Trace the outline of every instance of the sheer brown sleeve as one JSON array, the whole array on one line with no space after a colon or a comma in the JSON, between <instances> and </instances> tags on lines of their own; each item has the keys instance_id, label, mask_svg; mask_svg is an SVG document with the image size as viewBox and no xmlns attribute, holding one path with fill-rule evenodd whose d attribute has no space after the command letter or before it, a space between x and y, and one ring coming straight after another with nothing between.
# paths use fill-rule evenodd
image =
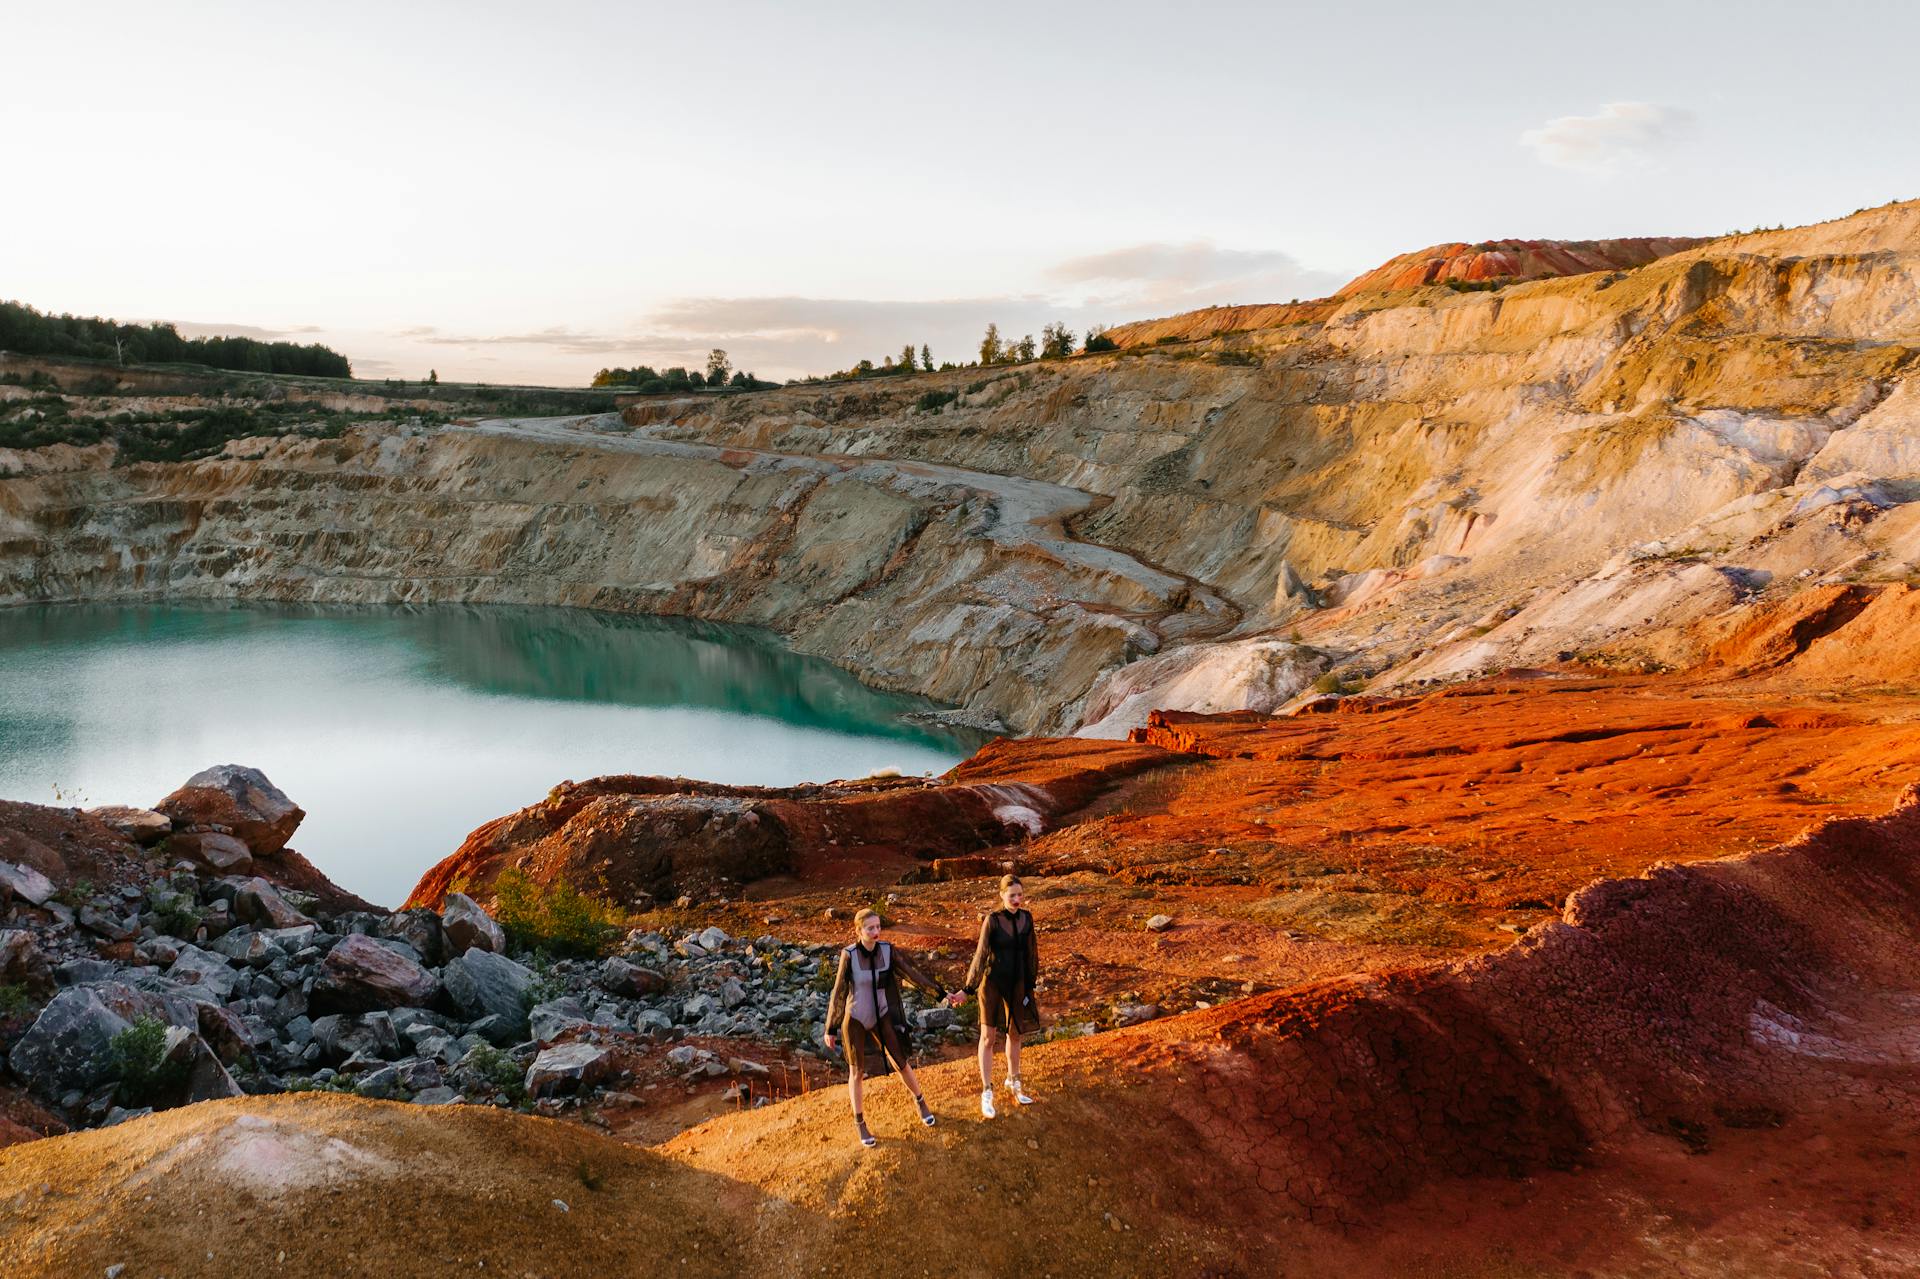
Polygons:
<instances>
[{"instance_id":1,"label":"sheer brown sleeve","mask_svg":"<svg viewBox=\"0 0 1920 1279\"><path fill-rule=\"evenodd\" d=\"M1026 949L1026 986L1030 990L1039 982L1039 965L1037 943L1037 929L1029 914L1029 925Z\"/></svg>"},{"instance_id":2,"label":"sheer brown sleeve","mask_svg":"<svg viewBox=\"0 0 1920 1279\"><path fill-rule=\"evenodd\" d=\"M983 918L974 956L964 983L966 988L970 990L977 989L986 976L990 960L990 932L992 924L992 918L990 914Z\"/></svg>"},{"instance_id":3,"label":"sheer brown sleeve","mask_svg":"<svg viewBox=\"0 0 1920 1279\"><path fill-rule=\"evenodd\" d=\"M844 949L838 952L838 965L835 981L829 1003L825 1028L827 1034L836 1033L843 1022L850 993L849 989L850 981L848 955Z\"/></svg>"},{"instance_id":4,"label":"sheer brown sleeve","mask_svg":"<svg viewBox=\"0 0 1920 1279\"><path fill-rule=\"evenodd\" d=\"M945 999L948 993L946 987L917 962L896 947L892 951L893 963L901 976L923 991L931 994L937 999Z\"/></svg>"}]
</instances>

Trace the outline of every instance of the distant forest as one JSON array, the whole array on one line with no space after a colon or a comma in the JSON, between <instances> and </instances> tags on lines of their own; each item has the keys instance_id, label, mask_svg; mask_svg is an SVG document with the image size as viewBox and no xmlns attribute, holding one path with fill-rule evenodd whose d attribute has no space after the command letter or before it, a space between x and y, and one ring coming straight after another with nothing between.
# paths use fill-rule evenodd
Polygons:
<instances>
[{"instance_id":1,"label":"distant forest","mask_svg":"<svg viewBox=\"0 0 1920 1279\"><path fill-rule=\"evenodd\" d=\"M130 325L103 318L47 314L24 304L0 300L0 350L27 355L70 356L114 360L125 363L186 363L244 372L351 378L351 365L346 357L321 344L300 344L283 341L266 342L244 337L183 338L171 324Z\"/></svg>"}]
</instances>

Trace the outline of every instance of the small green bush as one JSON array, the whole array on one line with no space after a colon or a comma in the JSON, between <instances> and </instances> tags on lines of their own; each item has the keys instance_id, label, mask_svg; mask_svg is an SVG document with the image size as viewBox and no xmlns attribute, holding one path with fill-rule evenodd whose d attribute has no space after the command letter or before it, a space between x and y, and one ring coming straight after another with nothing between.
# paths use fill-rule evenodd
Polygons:
<instances>
[{"instance_id":1,"label":"small green bush","mask_svg":"<svg viewBox=\"0 0 1920 1279\"><path fill-rule=\"evenodd\" d=\"M179 1062L168 1063L164 1058L167 1024L157 1018L141 1017L112 1039L109 1046L113 1076L118 1080L118 1095L123 1103L132 1106L150 1105L166 1099L181 1088L186 1080L186 1064Z\"/></svg>"},{"instance_id":2,"label":"small green bush","mask_svg":"<svg viewBox=\"0 0 1920 1279\"><path fill-rule=\"evenodd\" d=\"M0 1021L9 1018L23 1014L31 1008L32 1002L26 987L17 983L0 983Z\"/></svg>"},{"instance_id":3,"label":"small green bush","mask_svg":"<svg viewBox=\"0 0 1920 1279\"><path fill-rule=\"evenodd\" d=\"M495 916L517 948L565 956L598 957L607 953L629 925L628 914L616 905L582 893L565 883L542 886L514 867L502 872L494 882Z\"/></svg>"},{"instance_id":4,"label":"small green bush","mask_svg":"<svg viewBox=\"0 0 1920 1279\"><path fill-rule=\"evenodd\" d=\"M474 1048L468 1060L472 1068L488 1083L506 1095L508 1099L516 1104L525 1098L525 1072L510 1055L490 1045L479 1045Z\"/></svg>"},{"instance_id":5,"label":"small green bush","mask_svg":"<svg viewBox=\"0 0 1920 1279\"><path fill-rule=\"evenodd\" d=\"M959 398L959 392L949 390L947 391L928 391L917 400L915 406L920 411L939 414L945 406L954 402Z\"/></svg>"}]
</instances>

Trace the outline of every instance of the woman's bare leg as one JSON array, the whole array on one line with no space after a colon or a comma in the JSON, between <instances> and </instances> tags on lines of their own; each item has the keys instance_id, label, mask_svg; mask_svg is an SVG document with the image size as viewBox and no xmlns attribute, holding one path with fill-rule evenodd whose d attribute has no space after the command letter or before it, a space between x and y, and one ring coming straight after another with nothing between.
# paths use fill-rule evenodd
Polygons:
<instances>
[{"instance_id":1,"label":"woman's bare leg","mask_svg":"<svg viewBox=\"0 0 1920 1279\"><path fill-rule=\"evenodd\" d=\"M1007 1043L1006 1052L1009 1078L1016 1080L1020 1079L1020 1061L1021 1035L1016 1031L1010 1029L1007 1033Z\"/></svg>"},{"instance_id":2,"label":"woman's bare leg","mask_svg":"<svg viewBox=\"0 0 1920 1279\"><path fill-rule=\"evenodd\" d=\"M919 1097L922 1091L916 1075L910 1065L900 1062L899 1068L902 1079L910 1091L915 1097Z\"/></svg>"},{"instance_id":3,"label":"woman's bare leg","mask_svg":"<svg viewBox=\"0 0 1920 1279\"><path fill-rule=\"evenodd\" d=\"M863 1076L858 1070L849 1073L848 1088L852 1113L857 1116L863 1114Z\"/></svg>"},{"instance_id":4,"label":"woman's bare leg","mask_svg":"<svg viewBox=\"0 0 1920 1279\"><path fill-rule=\"evenodd\" d=\"M993 1063L993 1028L983 1023L980 1028L980 1036L977 1057L980 1076L983 1090L991 1089L993 1085L992 1075Z\"/></svg>"}]
</instances>

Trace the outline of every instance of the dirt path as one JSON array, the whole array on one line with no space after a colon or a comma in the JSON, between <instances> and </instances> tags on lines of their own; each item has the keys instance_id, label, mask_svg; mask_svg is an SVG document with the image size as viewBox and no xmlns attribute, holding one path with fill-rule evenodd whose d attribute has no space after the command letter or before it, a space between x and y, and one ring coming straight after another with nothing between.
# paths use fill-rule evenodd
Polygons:
<instances>
[{"instance_id":1,"label":"dirt path","mask_svg":"<svg viewBox=\"0 0 1920 1279\"><path fill-rule=\"evenodd\" d=\"M764 467L846 477L919 498L935 497L943 490L959 489L989 499L994 516L979 534L1001 545L1131 585L1139 594L1158 602L1165 616L1199 615L1177 629L1181 640L1224 634L1240 621L1241 611L1236 605L1198 580L1155 567L1120 549L1077 539L1068 529L1070 522L1108 500L1068 486L940 464L871 456L799 454L662 439L642 428L631 428L616 414L581 417L483 420L471 427L477 432L606 451L714 461L743 470ZM1176 637L1154 624L1165 640Z\"/></svg>"}]
</instances>

